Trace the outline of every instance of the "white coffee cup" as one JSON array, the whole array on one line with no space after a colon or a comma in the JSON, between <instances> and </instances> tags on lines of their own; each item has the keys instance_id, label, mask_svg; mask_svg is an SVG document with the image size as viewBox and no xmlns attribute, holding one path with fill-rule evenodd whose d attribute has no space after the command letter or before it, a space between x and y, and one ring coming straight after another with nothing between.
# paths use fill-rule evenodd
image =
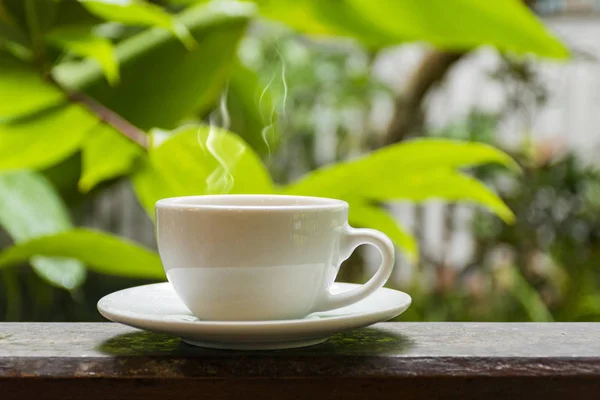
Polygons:
<instances>
[{"instance_id":1,"label":"white coffee cup","mask_svg":"<svg viewBox=\"0 0 600 400\"><path fill-rule=\"evenodd\" d=\"M382 287L391 275L394 263L394 247L389 238L380 232L369 229L354 229L348 225L348 204L341 200L313 197L273 195L210 195L171 198L159 200L156 204L158 250L167 276L178 296L194 315L203 320L277 320L302 318L314 312L335 309L355 303ZM331 294L329 290L336 277L340 265L361 243L375 246L382 255L381 266L370 280L359 288L340 294Z\"/></svg>"}]
</instances>

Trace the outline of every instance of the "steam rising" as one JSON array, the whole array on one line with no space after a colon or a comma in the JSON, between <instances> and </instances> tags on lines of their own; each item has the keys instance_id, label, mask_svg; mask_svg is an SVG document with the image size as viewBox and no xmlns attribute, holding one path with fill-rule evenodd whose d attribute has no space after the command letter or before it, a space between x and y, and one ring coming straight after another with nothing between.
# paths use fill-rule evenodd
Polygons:
<instances>
[{"instance_id":1,"label":"steam rising","mask_svg":"<svg viewBox=\"0 0 600 400\"><path fill-rule=\"evenodd\" d=\"M231 126L231 118L227 107L228 85L220 98L218 108L209 115L209 130L206 140L203 139L202 128L198 132L198 142L203 151L208 152L217 161L218 165L206 179L206 194L223 194L230 193L234 186L234 178L233 173L234 169L241 159L245 151L244 145L237 141L230 140L225 133ZM273 104L267 121L262 112L264 99L273 83L274 83L279 72L275 71L270 80L261 93L258 102L258 108L264 127L261 131L262 139L268 149L268 155L273 154L270 143L274 140L277 106ZM280 117L285 119L288 90L286 78L286 71L282 56L277 49L281 65L281 73L282 95Z\"/></svg>"},{"instance_id":2,"label":"steam rising","mask_svg":"<svg viewBox=\"0 0 600 400\"><path fill-rule=\"evenodd\" d=\"M232 191L234 184L234 178L232 172L244 153L245 149L242 144L228 140L225 135L224 131L229 129L231 121L227 106L227 95L228 91L226 87L220 99L218 110L210 114L209 119L209 132L205 143L202 138L201 130L198 131L198 141L202 149L209 152L219 164L206 179L206 192L209 194L224 194ZM217 124L217 117L220 117L220 124Z\"/></svg>"},{"instance_id":3,"label":"steam rising","mask_svg":"<svg viewBox=\"0 0 600 400\"><path fill-rule=\"evenodd\" d=\"M284 120L286 117L286 105L287 101L288 91L287 83L285 75L285 64L278 50L279 57L280 55L281 65L281 76L283 88L283 95L282 104L281 115Z\"/></svg>"},{"instance_id":4,"label":"steam rising","mask_svg":"<svg viewBox=\"0 0 600 400\"><path fill-rule=\"evenodd\" d=\"M261 132L262 139L266 146L268 151L268 154L271 155L271 149L270 142L274 139L275 131L275 118L276 106L273 105L269 116L268 125L261 111L261 116L263 120L264 127ZM277 51L281 64L281 79L283 90L282 105L280 113L282 119L285 119L286 115L286 107L288 92L287 82L285 75L285 64L278 48ZM262 103L265 95L275 80L277 72L274 72L270 80L261 93L258 104L259 111L263 109ZM271 140L267 137L271 133Z\"/></svg>"},{"instance_id":5,"label":"steam rising","mask_svg":"<svg viewBox=\"0 0 600 400\"><path fill-rule=\"evenodd\" d=\"M275 107L272 108L269 118L269 124L266 124L263 116L261 115L263 121L264 127L261 132L261 134L263 141L267 147L268 153L270 156L271 152L271 147L269 143L270 141L267 135L270 133L273 135L274 133L274 121ZM273 75L271 79L267 85L262 92L259 101L259 110L262 110L262 102L265 94L270 87L276 75Z\"/></svg>"},{"instance_id":6,"label":"steam rising","mask_svg":"<svg viewBox=\"0 0 600 400\"><path fill-rule=\"evenodd\" d=\"M220 99L220 101L219 108L222 119L222 127L226 130L230 129L231 121L227 105L228 85L227 85Z\"/></svg>"}]
</instances>

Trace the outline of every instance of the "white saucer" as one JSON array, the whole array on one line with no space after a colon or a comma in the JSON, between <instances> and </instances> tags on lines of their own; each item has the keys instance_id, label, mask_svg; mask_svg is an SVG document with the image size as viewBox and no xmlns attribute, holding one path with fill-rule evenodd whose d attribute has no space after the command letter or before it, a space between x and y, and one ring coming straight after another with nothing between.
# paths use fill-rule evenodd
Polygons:
<instances>
[{"instance_id":1,"label":"white saucer","mask_svg":"<svg viewBox=\"0 0 600 400\"><path fill-rule=\"evenodd\" d=\"M411 297L406 293L386 288L382 288L363 300L350 306L331 311L315 313L303 319L270 321L206 321L197 319L178 298L169 282L128 288L105 296L98 303L98 310L107 319L138 328L180 337L187 343L198 346L222 349L255 350L280 349L308 346L324 342L333 334L366 326L394 318L406 310L411 303ZM331 289L331 293L338 293L353 289L359 285L345 283L334 283Z\"/></svg>"}]
</instances>

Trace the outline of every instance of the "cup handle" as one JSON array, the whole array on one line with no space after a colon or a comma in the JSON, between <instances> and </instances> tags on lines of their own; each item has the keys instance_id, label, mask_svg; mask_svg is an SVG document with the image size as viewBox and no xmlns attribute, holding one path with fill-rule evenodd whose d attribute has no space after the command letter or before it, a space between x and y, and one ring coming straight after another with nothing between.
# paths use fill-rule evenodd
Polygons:
<instances>
[{"instance_id":1,"label":"cup handle","mask_svg":"<svg viewBox=\"0 0 600 400\"><path fill-rule=\"evenodd\" d=\"M372 276L370 280L360 287L340 294L332 294L328 292L318 304L314 311L325 311L339 308L347 306L357 302L365 298L383 286L387 281L391 275L394 266L395 252L392 241L384 234L378 231L370 229L356 229L346 225L345 231L341 234L340 245L340 257L342 261L348 258L355 250L359 246L363 244L369 244L377 248L381 255L381 263L376 273Z\"/></svg>"}]
</instances>

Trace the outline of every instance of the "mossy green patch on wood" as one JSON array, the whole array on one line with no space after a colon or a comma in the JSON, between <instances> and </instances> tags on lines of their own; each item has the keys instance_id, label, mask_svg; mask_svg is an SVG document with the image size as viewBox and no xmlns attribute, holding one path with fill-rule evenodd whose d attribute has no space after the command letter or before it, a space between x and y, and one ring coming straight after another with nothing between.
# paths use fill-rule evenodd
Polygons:
<instances>
[{"instance_id":1,"label":"mossy green patch on wood","mask_svg":"<svg viewBox=\"0 0 600 400\"><path fill-rule=\"evenodd\" d=\"M14 335L9 334L0 334L0 341L9 339Z\"/></svg>"},{"instance_id":2,"label":"mossy green patch on wood","mask_svg":"<svg viewBox=\"0 0 600 400\"><path fill-rule=\"evenodd\" d=\"M363 328L352 331L333 335L328 341L320 345L306 349L306 351L313 352L315 351L320 352L347 353L358 354L356 353L382 354L407 350L413 345L412 340L403 335L376 328Z\"/></svg>"},{"instance_id":3,"label":"mossy green patch on wood","mask_svg":"<svg viewBox=\"0 0 600 400\"><path fill-rule=\"evenodd\" d=\"M176 350L181 344L181 339L166 335L147 332L136 332L121 335L114 337L98 346L98 350L104 353L121 356L132 355L170 353Z\"/></svg>"}]
</instances>

